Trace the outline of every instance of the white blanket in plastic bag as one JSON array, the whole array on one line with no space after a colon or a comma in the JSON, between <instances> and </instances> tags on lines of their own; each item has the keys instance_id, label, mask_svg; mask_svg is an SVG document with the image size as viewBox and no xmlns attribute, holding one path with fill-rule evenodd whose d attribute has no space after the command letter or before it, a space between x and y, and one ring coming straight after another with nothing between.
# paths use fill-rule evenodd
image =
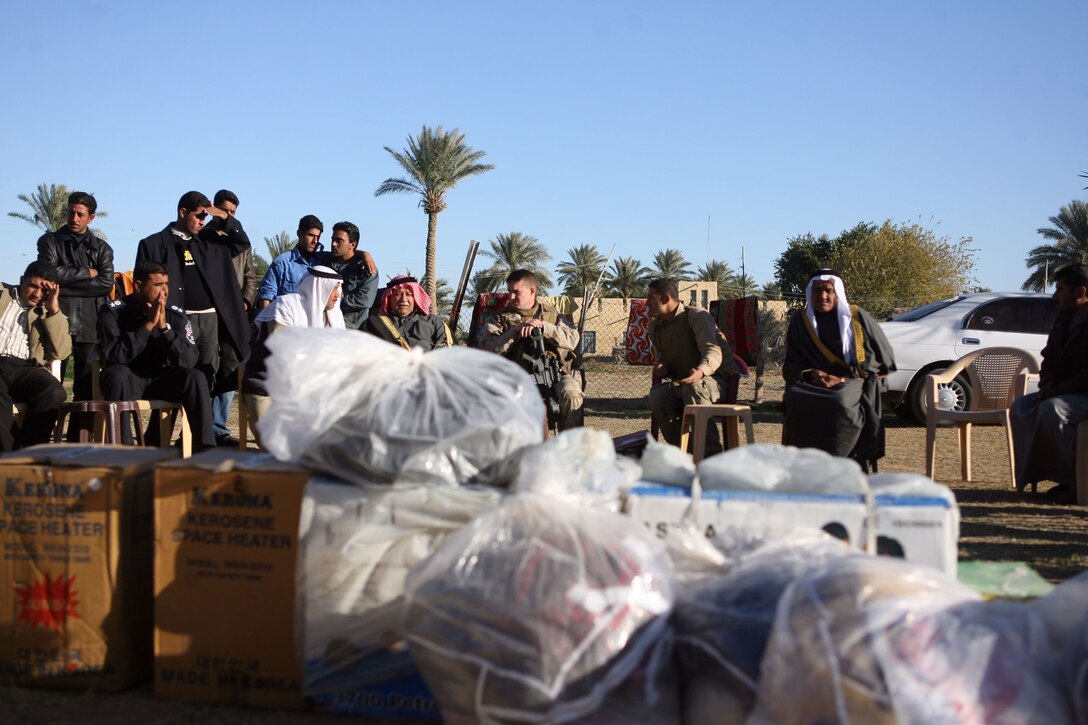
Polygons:
<instances>
[{"instance_id":1,"label":"white blanket in plastic bag","mask_svg":"<svg viewBox=\"0 0 1088 725\"><path fill-rule=\"evenodd\" d=\"M818 449L798 448L773 444L755 444L735 448L702 460L698 465L699 480L704 489L791 493L842 494L865 494L868 490L866 476L852 459L835 457Z\"/></svg>"},{"instance_id":2,"label":"white blanket in plastic bag","mask_svg":"<svg viewBox=\"0 0 1088 725\"><path fill-rule=\"evenodd\" d=\"M1067 702L1058 683L1057 660L1041 617L1024 604L980 601L976 593L948 579L935 570L895 559L850 555L795 581L781 598L762 667L754 723L949 723L979 725L990 723L1071 723Z\"/></svg>"},{"instance_id":3,"label":"white blanket in plastic bag","mask_svg":"<svg viewBox=\"0 0 1088 725\"><path fill-rule=\"evenodd\" d=\"M409 569L428 557L452 533L499 502L501 495L496 489L408 484L377 485L361 487L317 479L308 483L302 507L297 592L305 694L311 696L349 692L362 686L386 681L415 672L399 629L403 613L404 584Z\"/></svg>"},{"instance_id":4,"label":"white blanket in plastic bag","mask_svg":"<svg viewBox=\"0 0 1088 725\"><path fill-rule=\"evenodd\" d=\"M674 723L679 719L668 624L673 595L668 563L660 544L636 523L616 513L576 507L558 498L518 493L449 538L439 551L409 574L405 629L413 657L447 720L487 723L527 722Z\"/></svg>"},{"instance_id":5,"label":"white blanket in plastic bag","mask_svg":"<svg viewBox=\"0 0 1088 725\"><path fill-rule=\"evenodd\" d=\"M549 495L577 499L618 512L623 492L639 479L640 467L634 461L616 454L611 436L605 431L579 427L565 431L537 446L524 450L519 458L518 473L513 486L516 492L534 492Z\"/></svg>"},{"instance_id":6,"label":"white blanket in plastic bag","mask_svg":"<svg viewBox=\"0 0 1088 725\"><path fill-rule=\"evenodd\" d=\"M300 462L350 482L403 481L447 483L495 483L501 475L495 472L514 451L543 440L545 410L534 382L522 368L498 355L462 347L444 348L424 354L420 349L406 350L371 335L360 335L357 331L309 328L285 328L270 338L267 387L273 405L258 424L263 444L279 459Z\"/></svg>"},{"instance_id":7,"label":"white blanket in plastic bag","mask_svg":"<svg viewBox=\"0 0 1088 725\"><path fill-rule=\"evenodd\" d=\"M693 461L692 456L678 447L656 441L647 433L647 445L641 456L640 463L643 471L642 480L663 484L687 487L692 485L696 474L696 467Z\"/></svg>"},{"instance_id":8,"label":"white blanket in plastic bag","mask_svg":"<svg viewBox=\"0 0 1088 725\"><path fill-rule=\"evenodd\" d=\"M954 495L950 488L923 475L911 473L879 473L868 476L869 485L874 496L907 497L913 496L943 499L954 507L957 503Z\"/></svg>"},{"instance_id":9,"label":"white blanket in plastic bag","mask_svg":"<svg viewBox=\"0 0 1088 725\"><path fill-rule=\"evenodd\" d=\"M778 600L790 583L799 576L851 551L844 543L819 531L797 531L790 539L766 544L736 561L727 573L706 579L684 589L677 601L673 616L677 668L681 686L682 720L685 725L701 725L705 723L739 723L745 720L754 704L761 663L774 620Z\"/></svg>"}]
</instances>

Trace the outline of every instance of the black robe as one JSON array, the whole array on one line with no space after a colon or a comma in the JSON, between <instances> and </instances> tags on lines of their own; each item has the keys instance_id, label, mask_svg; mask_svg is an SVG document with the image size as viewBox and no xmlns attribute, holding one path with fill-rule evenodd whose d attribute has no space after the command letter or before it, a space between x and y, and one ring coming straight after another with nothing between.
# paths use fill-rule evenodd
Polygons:
<instances>
[{"instance_id":1,"label":"black robe","mask_svg":"<svg viewBox=\"0 0 1088 725\"><path fill-rule=\"evenodd\" d=\"M842 358L842 349L831 350L821 343L807 320L804 308L795 313L790 321L786 337L786 357L781 371L788 386L783 399L784 416L783 442L788 445L817 448L837 456L850 456L862 462L872 462L884 456L883 428L881 420L880 383L879 377L895 370L893 351L877 322L863 309L853 306L855 329L860 328L863 358L859 363L849 364ZM802 374L811 368L847 379L844 383L829 389L803 382ZM831 316L830 321L837 325L837 318Z\"/></svg>"},{"instance_id":2,"label":"black robe","mask_svg":"<svg viewBox=\"0 0 1088 725\"><path fill-rule=\"evenodd\" d=\"M229 341L235 349L239 360L245 360L249 353L250 343L250 331L236 272L233 263L233 256L242 251L229 244L215 243L199 236L190 241L190 251L204 279L218 315L221 340ZM173 224L169 224L160 232L147 237L139 242L136 260L136 266L145 261L155 261L167 266L170 287L168 304L184 309L184 293L185 273L181 258L175 250L176 246L182 240L171 232Z\"/></svg>"}]
</instances>

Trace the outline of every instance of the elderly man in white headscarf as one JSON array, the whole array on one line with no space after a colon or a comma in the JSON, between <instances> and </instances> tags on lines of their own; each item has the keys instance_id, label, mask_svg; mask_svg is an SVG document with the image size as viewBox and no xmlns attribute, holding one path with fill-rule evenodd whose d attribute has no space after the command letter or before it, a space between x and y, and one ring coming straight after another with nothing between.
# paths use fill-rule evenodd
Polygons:
<instances>
[{"instance_id":1,"label":"elderly man in white headscarf","mask_svg":"<svg viewBox=\"0 0 1088 725\"><path fill-rule=\"evenodd\" d=\"M880 379L895 368L892 349L880 327L868 312L848 302L842 280L829 270L821 270L807 283L805 308L797 312L790 321L786 338L786 355L782 370L787 386L783 401L784 413L783 442L789 445L822 449L833 455L853 457L866 470L885 454L880 404Z\"/></svg>"},{"instance_id":2,"label":"elderly man in white headscarf","mask_svg":"<svg viewBox=\"0 0 1088 725\"><path fill-rule=\"evenodd\" d=\"M246 366L242 390L242 401L254 423L266 412L271 404L265 385L268 353L267 340L280 327L326 327L345 329L345 322L338 303L340 298L342 278L334 269L322 266L313 266L303 275L295 292L278 296L258 314L255 320L257 331Z\"/></svg>"}]
</instances>

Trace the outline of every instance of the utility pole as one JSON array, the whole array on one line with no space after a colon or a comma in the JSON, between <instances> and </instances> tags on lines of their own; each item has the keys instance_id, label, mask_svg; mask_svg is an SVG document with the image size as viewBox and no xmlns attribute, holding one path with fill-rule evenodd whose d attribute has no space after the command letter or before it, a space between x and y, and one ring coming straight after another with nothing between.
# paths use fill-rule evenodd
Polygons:
<instances>
[{"instance_id":1,"label":"utility pole","mask_svg":"<svg viewBox=\"0 0 1088 725\"><path fill-rule=\"evenodd\" d=\"M710 227L711 217L712 216L708 215L707 220L707 255L706 262L708 269L711 259Z\"/></svg>"}]
</instances>

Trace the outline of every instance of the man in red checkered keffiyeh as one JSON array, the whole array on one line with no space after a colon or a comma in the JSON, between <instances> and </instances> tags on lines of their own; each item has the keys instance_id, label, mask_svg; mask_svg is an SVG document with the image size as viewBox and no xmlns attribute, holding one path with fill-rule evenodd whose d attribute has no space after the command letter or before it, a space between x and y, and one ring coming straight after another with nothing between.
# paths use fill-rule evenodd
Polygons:
<instances>
[{"instance_id":1,"label":"man in red checkered keffiyeh","mask_svg":"<svg viewBox=\"0 0 1088 725\"><path fill-rule=\"evenodd\" d=\"M403 275L391 279L385 288L380 304L380 313L369 317L363 325L362 330L380 337L391 343L398 344L407 349L416 348L427 350L452 345L452 338L448 327L445 322L430 314L432 301L414 277Z\"/></svg>"}]
</instances>

